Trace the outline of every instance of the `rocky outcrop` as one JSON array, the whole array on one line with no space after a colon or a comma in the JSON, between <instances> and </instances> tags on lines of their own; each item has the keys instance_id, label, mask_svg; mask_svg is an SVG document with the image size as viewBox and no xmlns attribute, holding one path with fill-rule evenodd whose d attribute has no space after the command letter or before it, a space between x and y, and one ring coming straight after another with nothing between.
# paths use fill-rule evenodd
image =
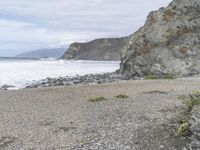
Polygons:
<instances>
[{"instance_id":1,"label":"rocky outcrop","mask_svg":"<svg viewBox=\"0 0 200 150\"><path fill-rule=\"evenodd\" d=\"M111 38L97 39L93 41L86 43L75 43L71 44L69 48L62 58L65 59L72 59L79 60L77 59L88 60L100 60L98 61L107 60L115 60L119 61L120 59L120 57L121 51L126 42L128 38L129 37L125 37L123 38Z\"/></svg>"},{"instance_id":2,"label":"rocky outcrop","mask_svg":"<svg viewBox=\"0 0 200 150\"><path fill-rule=\"evenodd\" d=\"M124 47L122 51L122 57L120 71L124 79L130 79L136 76L142 77L150 74L160 76L167 74L173 74L177 76L186 76L198 74L200 73L200 0L174 0L169 6L150 13L144 26L131 36L128 42Z\"/></svg>"}]
</instances>

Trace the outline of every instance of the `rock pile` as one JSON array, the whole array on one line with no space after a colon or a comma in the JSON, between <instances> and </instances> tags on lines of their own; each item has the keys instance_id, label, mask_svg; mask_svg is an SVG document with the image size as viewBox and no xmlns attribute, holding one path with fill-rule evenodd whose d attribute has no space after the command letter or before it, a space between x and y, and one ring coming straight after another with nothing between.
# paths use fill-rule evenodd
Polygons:
<instances>
[{"instance_id":1,"label":"rock pile","mask_svg":"<svg viewBox=\"0 0 200 150\"><path fill-rule=\"evenodd\" d=\"M62 86L82 84L97 84L106 83L117 82L121 80L121 76L119 74L115 73L107 73L103 74L93 74L81 76L78 75L74 77L68 77L51 78L47 78L43 80L39 81L28 86L25 88L34 88L41 87L58 86Z\"/></svg>"}]
</instances>

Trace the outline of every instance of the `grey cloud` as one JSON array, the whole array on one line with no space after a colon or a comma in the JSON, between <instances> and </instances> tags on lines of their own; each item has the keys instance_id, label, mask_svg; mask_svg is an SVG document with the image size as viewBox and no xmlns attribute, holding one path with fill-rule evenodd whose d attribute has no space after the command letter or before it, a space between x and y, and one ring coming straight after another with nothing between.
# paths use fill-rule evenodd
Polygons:
<instances>
[{"instance_id":1,"label":"grey cloud","mask_svg":"<svg viewBox=\"0 0 200 150\"><path fill-rule=\"evenodd\" d=\"M112 26L118 28L122 26L129 28L131 24L136 21L140 18L144 19L148 12L153 9L156 9L169 3L171 0L156 0L152 1L146 0L87 0L76 1L72 0L42 0L44 1L38 0L30 1L24 0L9 0L5 1L0 1L0 11L10 11L10 13L16 14L20 17L27 16L35 20L36 25L49 29L59 29L63 30L78 29L86 26L90 28L98 27L96 28L107 26L107 27ZM142 22L138 22L138 24L142 24Z\"/></svg>"},{"instance_id":2,"label":"grey cloud","mask_svg":"<svg viewBox=\"0 0 200 150\"><path fill-rule=\"evenodd\" d=\"M4 19L8 15L7 19L13 21L20 22L20 21L28 23L17 28L14 24L10 24L17 32L13 32L13 36L9 31L9 33L11 40L16 40L12 38L17 38L17 35L15 35L28 30L30 35L29 37L31 42L31 31L34 32L37 30L38 37L43 37L41 42L48 43L54 43L58 41L67 40L65 41L83 40L87 41L99 37L111 37L116 36L118 37L131 34L135 31L142 25L143 25L147 15L151 10L155 10L163 6L166 6L171 0L104 0L37 0L2 0L0 3L0 10L4 15ZM32 40L37 40L36 36L33 32ZM27 35L24 35L22 39L27 39ZM4 30L4 28L0 25L0 30ZM0 19L2 19L1 14L0 12ZM6 34L5 30L3 34ZM10 38L6 36L8 39Z\"/></svg>"}]
</instances>

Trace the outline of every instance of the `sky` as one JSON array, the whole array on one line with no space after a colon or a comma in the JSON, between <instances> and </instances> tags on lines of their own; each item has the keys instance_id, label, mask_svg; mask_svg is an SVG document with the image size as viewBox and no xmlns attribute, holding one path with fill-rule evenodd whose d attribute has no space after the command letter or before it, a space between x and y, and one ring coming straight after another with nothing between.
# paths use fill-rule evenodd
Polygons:
<instances>
[{"instance_id":1,"label":"sky","mask_svg":"<svg viewBox=\"0 0 200 150\"><path fill-rule=\"evenodd\" d=\"M95 38L118 37L126 36L131 34L138 30L144 23L149 12L168 5L172 0L0 0L0 56L14 56L24 52L42 48L66 47L73 42L86 42L95 39Z\"/></svg>"}]
</instances>

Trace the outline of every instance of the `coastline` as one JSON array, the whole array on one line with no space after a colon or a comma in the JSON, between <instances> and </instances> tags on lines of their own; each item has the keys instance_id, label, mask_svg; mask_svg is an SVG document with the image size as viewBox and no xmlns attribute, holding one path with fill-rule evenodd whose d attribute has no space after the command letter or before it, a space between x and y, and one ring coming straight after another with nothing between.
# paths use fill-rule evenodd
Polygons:
<instances>
[{"instance_id":1,"label":"coastline","mask_svg":"<svg viewBox=\"0 0 200 150\"><path fill-rule=\"evenodd\" d=\"M15 90L31 88L46 87L59 86L63 86L80 85L87 85L85 84L91 85L107 83L118 82L122 81L121 76L121 75L117 73L117 70L116 72L106 73L96 74L78 75L70 77L70 76L61 77L53 78L48 77L48 78L36 81L34 81L31 83L30 83L23 88L21 88L15 89ZM3 90L12 90L13 87L14 89L14 86L10 85L3 85L1 86L0 87L0 91Z\"/></svg>"},{"instance_id":2,"label":"coastline","mask_svg":"<svg viewBox=\"0 0 200 150\"><path fill-rule=\"evenodd\" d=\"M184 147L187 141L179 137L175 134L178 127L176 120L181 112L182 104L177 100L177 96L189 93L196 88L200 88L200 86L197 82L200 78L193 77L171 80L137 80L108 83L93 85L81 85L63 86L29 89L23 89L12 91L0 91L0 128L1 132L0 137L0 149L8 150L9 149L72 149L132 149L179 149ZM108 100L93 103L88 101L89 97L104 96ZM126 99L116 99L115 96L122 93L126 94L130 97ZM156 91L162 91L158 94Z\"/></svg>"},{"instance_id":3,"label":"coastline","mask_svg":"<svg viewBox=\"0 0 200 150\"><path fill-rule=\"evenodd\" d=\"M22 60L21 61L15 60L17 61L4 61L0 63L0 68L3 73L0 77L0 89L5 90L14 90L29 87L47 86L68 85L73 85L79 83L84 83L82 82L93 84L91 83L99 82L104 83L108 80L116 80L116 76L113 72L119 69L119 62L90 61L82 60L77 61L59 60L52 61L52 60L26 61Z\"/></svg>"}]
</instances>

